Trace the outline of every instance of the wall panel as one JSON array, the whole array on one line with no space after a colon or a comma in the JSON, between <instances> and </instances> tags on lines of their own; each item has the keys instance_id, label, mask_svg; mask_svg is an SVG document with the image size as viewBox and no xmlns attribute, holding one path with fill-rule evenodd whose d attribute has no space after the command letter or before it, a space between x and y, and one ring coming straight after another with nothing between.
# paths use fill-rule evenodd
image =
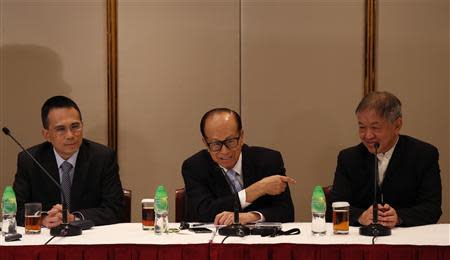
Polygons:
<instances>
[{"instance_id":1,"label":"wall panel","mask_svg":"<svg viewBox=\"0 0 450 260\"><path fill-rule=\"evenodd\" d=\"M14 0L0 0L0 7L0 116L0 126L9 126L18 139L22 141L24 146L28 147L43 141L41 134L40 108L45 100L50 96L62 94L73 98L78 104L82 112L85 125L85 137L105 144L107 140L106 70L106 5L104 0L86 1L52 1L38 0L34 1ZM12 184L16 168L17 153L20 149L2 134L0 138L0 189Z\"/></svg>"},{"instance_id":2,"label":"wall panel","mask_svg":"<svg viewBox=\"0 0 450 260\"><path fill-rule=\"evenodd\" d=\"M310 202L313 185L328 185L332 184L338 151L358 142L356 121L354 115L354 110L363 92L363 32L364 10L363 1L254 1L244 0L242 12L243 39L242 50L243 67L242 102L242 112L247 142L252 145L267 146L281 151L284 157L287 174L297 180L297 184L290 186L296 212L296 221L310 221Z\"/></svg>"},{"instance_id":3,"label":"wall panel","mask_svg":"<svg viewBox=\"0 0 450 260\"><path fill-rule=\"evenodd\" d=\"M124 186L133 190L133 221L140 221L140 200L145 197L153 197L157 185L162 184L168 188L170 203L170 219L174 221L174 208L175 189L184 186L181 174L182 161L202 148L199 121L204 112L216 106L227 106L235 109L239 109L238 64L238 0L222 1L202 0L204 1L119 1L119 91L119 138L118 147L122 178Z\"/></svg>"}]
</instances>

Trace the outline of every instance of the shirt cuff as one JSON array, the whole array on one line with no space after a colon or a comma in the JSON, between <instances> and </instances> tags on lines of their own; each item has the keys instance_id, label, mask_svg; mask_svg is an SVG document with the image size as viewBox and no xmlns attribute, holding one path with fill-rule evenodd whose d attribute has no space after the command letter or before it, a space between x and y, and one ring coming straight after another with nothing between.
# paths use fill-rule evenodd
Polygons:
<instances>
[{"instance_id":1,"label":"shirt cuff","mask_svg":"<svg viewBox=\"0 0 450 260\"><path fill-rule=\"evenodd\" d=\"M265 218L263 214L257 211L252 211L250 212L255 213L259 215L260 217L260 219L256 221L255 222L255 223L264 222L265 222Z\"/></svg>"},{"instance_id":2,"label":"shirt cuff","mask_svg":"<svg viewBox=\"0 0 450 260\"><path fill-rule=\"evenodd\" d=\"M246 193L244 188L243 190L242 190L238 192L238 195L240 202L242 210L252 204L247 202L246 201ZM257 211L250 211L250 212L258 214L260 217L261 218L254 223L263 222L265 221L265 218L263 214Z\"/></svg>"},{"instance_id":3,"label":"shirt cuff","mask_svg":"<svg viewBox=\"0 0 450 260\"><path fill-rule=\"evenodd\" d=\"M252 204L247 202L246 201L246 192L244 188L243 190L242 190L238 192L238 196L240 201L241 208L244 209L250 205Z\"/></svg>"}]
</instances>

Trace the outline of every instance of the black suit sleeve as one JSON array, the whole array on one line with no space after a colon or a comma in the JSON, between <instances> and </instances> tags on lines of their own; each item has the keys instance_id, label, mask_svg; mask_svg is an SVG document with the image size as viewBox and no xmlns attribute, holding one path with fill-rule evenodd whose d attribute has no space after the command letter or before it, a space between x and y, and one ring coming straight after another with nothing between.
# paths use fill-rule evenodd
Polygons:
<instances>
[{"instance_id":1,"label":"black suit sleeve","mask_svg":"<svg viewBox=\"0 0 450 260\"><path fill-rule=\"evenodd\" d=\"M229 211L233 211L234 197L231 193L225 196L218 196L216 195L218 191L213 191L214 185L209 175L203 167L191 161L187 160L182 164L182 173L184 180L186 192L186 201L188 202L186 211L187 215L186 220L190 221L213 222L216 215L226 210ZM212 174L220 174L219 168L217 171Z\"/></svg>"},{"instance_id":2,"label":"black suit sleeve","mask_svg":"<svg viewBox=\"0 0 450 260\"><path fill-rule=\"evenodd\" d=\"M85 219L90 219L97 225L111 224L123 221L123 192L120 178L118 173L119 169L116 157L114 152L110 152L104 162L103 169L101 173L100 187L98 187L100 195L100 203L94 207L84 208L77 210L77 211L81 212Z\"/></svg>"},{"instance_id":3,"label":"black suit sleeve","mask_svg":"<svg viewBox=\"0 0 450 260\"><path fill-rule=\"evenodd\" d=\"M431 151L427 153L421 153L420 161L425 163L420 164L418 171L421 174L416 193L416 202L414 206L407 208L400 208L396 209L398 215L402 221L401 226L412 226L430 224L436 223L439 219L442 213L441 209L442 191L440 175L440 169L438 164L439 152L433 147ZM415 178L412 175L411 178Z\"/></svg>"},{"instance_id":4,"label":"black suit sleeve","mask_svg":"<svg viewBox=\"0 0 450 260\"><path fill-rule=\"evenodd\" d=\"M267 222L294 222L294 208L291 197L289 187L288 185L285 191L278 195L266 195L259 198L251 204L247 210L254 209L262 214ZM283 160L281 154L278 152L276 152L271 164L266 166L261 170L266 178L267 177L277 174L281 175L286 176L285 171Z\"/></svg>"}]
</instances>

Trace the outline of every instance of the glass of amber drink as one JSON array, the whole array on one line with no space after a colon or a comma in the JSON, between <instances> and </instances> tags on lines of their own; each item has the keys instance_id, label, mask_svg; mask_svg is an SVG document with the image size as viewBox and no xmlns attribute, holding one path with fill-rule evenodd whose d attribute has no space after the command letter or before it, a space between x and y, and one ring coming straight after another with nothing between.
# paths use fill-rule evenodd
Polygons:
<instances>
[{"instance_id":1,"label":"glass of amber drink","mask_svg":"<svg viewBox=\"0 0 450 260\"><path fill-rule=\"evenodd\" d=\"M41 220L42 204L40 203L25 203L25 233L28 234L40 234L41 232Z\"/></svg>"},{"instance_id":2,"label":"glass of amber drink","mask_svg":"<svg viewBox=\"0 0 450 260\"><path fill-rule=\"evenodd\" d=\"M155 218L154 203L154 199L142 199L141 203L142 207L142 226L143 230L150 230L154 225Z\"/></svg>"},{"instance_id":3,"label":"glass of amber drink","mask_svg":"<svg viewBox=\"0 0 450 260\"><path fill-rule=\"evenodd\" d=\"M332 202L333 214L333 233L336 234L348 234L349 232L349 206L350 206L348 202L334 202L333 204Z\"/></svg>"}]
</instances>

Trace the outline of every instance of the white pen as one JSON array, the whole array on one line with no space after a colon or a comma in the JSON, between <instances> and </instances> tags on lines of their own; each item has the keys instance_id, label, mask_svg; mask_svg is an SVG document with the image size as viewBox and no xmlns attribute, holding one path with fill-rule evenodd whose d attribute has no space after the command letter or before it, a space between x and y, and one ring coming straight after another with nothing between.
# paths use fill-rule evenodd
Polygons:
<instances>
[{"instance_id":1,"label":"white pen","mask_svg":"<svg viewBox=\"0 0 450 260\"><path fill-rule=\"evenodd\" d=\"M213 231L210 238L209 243L212 243L214 239L218 229L217 225L214 231L213 229Z\"/></svg>"}]
</instances>

